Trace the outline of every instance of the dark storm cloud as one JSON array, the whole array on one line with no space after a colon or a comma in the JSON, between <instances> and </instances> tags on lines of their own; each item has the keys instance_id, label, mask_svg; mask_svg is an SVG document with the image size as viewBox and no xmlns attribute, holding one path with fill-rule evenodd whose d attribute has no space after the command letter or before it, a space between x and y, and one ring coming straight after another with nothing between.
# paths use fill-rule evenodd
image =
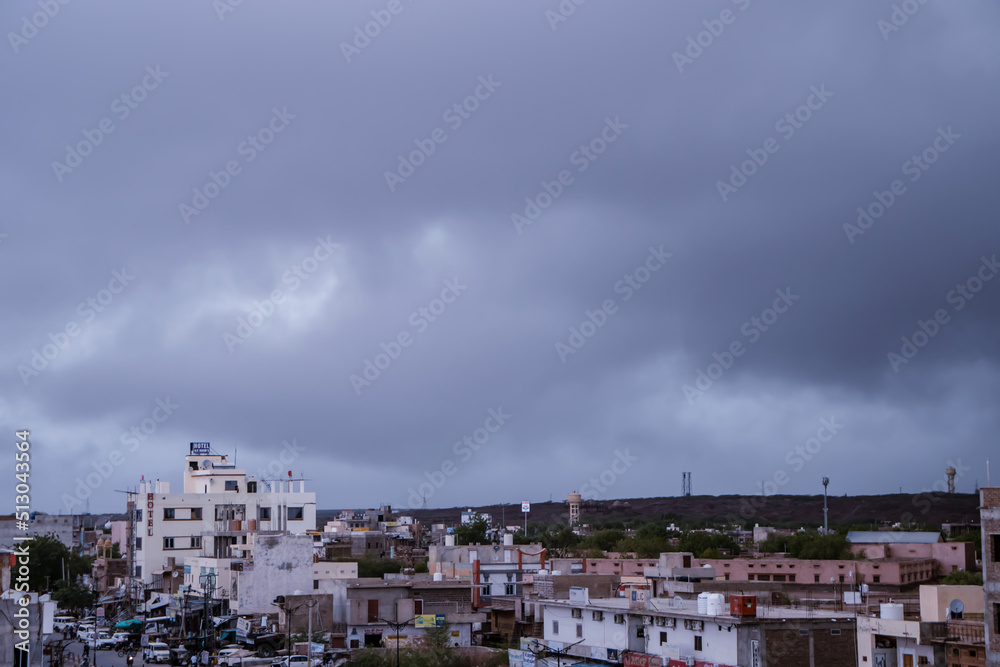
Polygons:
<instances>
[{"instance_id":1,"label":"dark storm cloud","mask_svg":"<svg viewBox=\"0 0 1000 667\"><path fill-rule=\"evenodd\" d=\"M997 427L996 330L1000 281L986 283L958 309L948 297L1000 249L995 203L997 8L910 2L904 23L891 3L774 7L758 2L584 4L556 19L559 3L437 4L403 0L386 19L390 3L193 5L66 3L32 34L36 4L3 7L5 81L10 100L1 165L8 215L1 226L5 308L3 425L34 431L36 508L59 511L59 495L120 450L124 459L93 493L92 510L120 507L117 493L143 475L177 480L185 442L208 440L256 472L293 439L306 450L291 467L314 480L323 507L411 502L412 491L438 506L560 497L609 470L620 450L635 458L601 497L674 494L681 470L694 471L696 493L754 492L757 482L787 472L786 492L812 492L826 473L837 493L923 489L957 456L975 469L958 483L971 490ZM892 366L889 357L942 307L950 316L906 364ZM844 426L800 465L794 451L815 436L825 418ZM844 227L889 195L892 203L860 233ZM672 256L649 272L650 247ZM179 406L158 422L157 400ZM489 410L511 415L494 432ZM108 283L121 272L136 276L125 285ZM948 148L924 154L943 135Z\"/></svg>"}]
</instances>

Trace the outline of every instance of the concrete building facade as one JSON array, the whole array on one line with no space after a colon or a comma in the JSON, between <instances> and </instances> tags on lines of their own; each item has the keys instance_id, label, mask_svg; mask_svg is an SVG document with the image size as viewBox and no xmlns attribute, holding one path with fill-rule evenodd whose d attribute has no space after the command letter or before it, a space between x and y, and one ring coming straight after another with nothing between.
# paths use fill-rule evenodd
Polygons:
<instances>
[{"instance_id":1,"label":"concrete building facade","mask_svg":"<svg viewBox=\"0 0 1000 667\"><path fill-rule=\"evenodd\" d=\"M986 649L987 655L986 664L990 667L1000 667L1000 487L989 487L980 489L981 498L980 517L982 537L985 620Z\"/></svg>"},{"instance_id":2,"label":"concrete building facade","mask_svg":"<svg viewBox=\"0 0 1000 667\"><path fill-rule=\"evenodd\" d=\"M592 599L542 602L543 612L544 644L551 648L568 651L568 656L616 663L625 659L625 664L662 665L698 665L776 667L807 665L814 667L842 667L854 664L855 646L854 619L852 615L825 611L821 616L794 609L771 609L767 615L733 616L728 608L720 615L699 614L697 602L661 599L638 604L630 599Z\"/></svg>"},{"instance_id":3,"label":"concrete building facade","mask_svg":"<svg viewBox=\"0 0 1000 667\"><path fill-rule=\"evenodd\" d=\"M301 534L315 529L316 519L315 492L306 492L304 480L261 480L230 464L228 456L211 452L206 443L193 443L185 460L183 493L170 493L168 482L144 481L135 497L135 576L148 584L170 566L184 564L187 559L197 557L222 558L245 558L251 554L252 535Z\"/></svg>"}]
</instances>

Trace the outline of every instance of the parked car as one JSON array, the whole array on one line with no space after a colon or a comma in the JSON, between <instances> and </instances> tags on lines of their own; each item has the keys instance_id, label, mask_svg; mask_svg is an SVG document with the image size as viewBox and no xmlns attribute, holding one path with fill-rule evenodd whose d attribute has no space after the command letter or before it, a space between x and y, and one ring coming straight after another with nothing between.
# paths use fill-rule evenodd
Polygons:
<instances>
[{"instance_id":1,"label":"parked car","mask_svg":"<svg viewBox=\"0 0 1000 667\"><path fill-rule=\"evenodd\" d=\"M309 657L302 655L293 655L280 658L272 663L272 667L320 667L322 662L319 658L314 658L310 661Z\"/></svg>"},{"instance_id":2,"label":"parked car","mask_svg":"<svg viewBox=\"0 0 1000 667\"><path fill-rule=\"evenodd\" d=\"M106 631L98 631L98 635L96 641L92 639L92 643L98 650L103 649L111 649L115 647L115 642L111 634Z\"/></svg>"},{"instance_id":3,"label":"parked car","mask_svg":"<svg viewBox=\"0 0 1000 667\"><path fill-rule=\"evenodd\" d=\"M218 665L240 665L244 658L249 658L254 657L254 653L239 645L229 645L218 651Z\"/></svg>"},{"instance_id":4,"label":"parked car","mask_svg":"<svg viewBox=\"0 0 1000 667\"><path fill-rule=\"evenodd\" d=\"M170 648L166 643L158 642L150 642L146 648L144 654L144 659L146 662L159 663L165 663L169 661L170 657Z\"/></svg>"},{"instance_id":5,"label":"parked car","mask_svg":"<svg viewBox=\"0 0 1000 667\"><path fill-rule=\"evenodd\" d=\"M93 637L95 630L93 626L92 626L82 624L77 627L77 639L82 642L89 643L93 641Z\"/></svg>"}]
</instances>

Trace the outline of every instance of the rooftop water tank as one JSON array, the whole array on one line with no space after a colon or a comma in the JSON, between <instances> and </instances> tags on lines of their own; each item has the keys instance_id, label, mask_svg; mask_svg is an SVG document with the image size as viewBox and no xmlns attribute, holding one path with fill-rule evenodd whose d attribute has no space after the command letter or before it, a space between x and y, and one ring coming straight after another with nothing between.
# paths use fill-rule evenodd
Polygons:
<instances>
[{"instance_id":1,"label":"rooftop water tank","mask_svg":"<svg viewBox=\"0 0 1000 667\"><path fill-rule=\"evenodd\" d=\"M444 581L445 577L443 573L437 572L433 574L433 581L438 582Z\"/></svg>"},{"instance_id":2,"label":"rooftop water tank","mask_svg":"<svg viewBox=\"0 0 1000 667\"><path fill-rule=\"evenodd\" d=\"M880 605L880 616L882 619L897 620L904 620L903 604L899 603L884 603Z\"/></svg>"},{"instance_id":3,"label":"rooftop water tank","mask_svg":"<svg viewBox=\"0 0 1000 667\"><path fill-rule=\"evenodd\" d=\"M504 546L513 546L514 542L513 540L514 538L513 534L505 533L503 538L503 542Z\"/></svg>"},{"instance_id":4,"label":"rooftop water tank","mask_svg":"<svg viewBox=\"0 0 1000 667\"><path fill-rule=\"evenodd\" d=\"M445 538L445 546L455 546L455 539L454 535L446 535Z\"/></svg>"},{"instance_id":5,"label":"rooftop water tank","mask_svg":"<svg viewBox=\"0 0 1000 667\"><path fill-rule=\"evenodd\" d=\"M726 610L726 603L724 594L714 593L709 595L707 606L707 614L711 616L718 616L723 614Z\"/></svg>"},{"instance_id":6,"label":"rooftop water tank","mask_svg":"<svg viewBox=\"0 0 1000 667\"><path fill-rule=\"evenodd\" d=\"M698 594L697 601L697 613L701 615L706 615L708 612L708 602L710 594L706 592Z\"/></svg>"}]
</instances>

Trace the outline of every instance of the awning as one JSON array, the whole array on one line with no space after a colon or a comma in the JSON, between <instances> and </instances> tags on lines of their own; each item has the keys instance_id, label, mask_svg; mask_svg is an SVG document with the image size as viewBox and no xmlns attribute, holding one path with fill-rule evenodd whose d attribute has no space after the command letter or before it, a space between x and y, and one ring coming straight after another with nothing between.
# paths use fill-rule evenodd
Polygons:
<instances>
[{"instance_id":1,"label":"awning","mask_svg":"<svg viewBox=\"0 0 1000 667\"><path fill-rule=\"evenodd\" d=\"M135 619L131 619L129 620L122 621L114 625L115 628L121 628L126 629L134 627L141 630L142 625L142 621Z\"/></svg>"}]
</instances>

